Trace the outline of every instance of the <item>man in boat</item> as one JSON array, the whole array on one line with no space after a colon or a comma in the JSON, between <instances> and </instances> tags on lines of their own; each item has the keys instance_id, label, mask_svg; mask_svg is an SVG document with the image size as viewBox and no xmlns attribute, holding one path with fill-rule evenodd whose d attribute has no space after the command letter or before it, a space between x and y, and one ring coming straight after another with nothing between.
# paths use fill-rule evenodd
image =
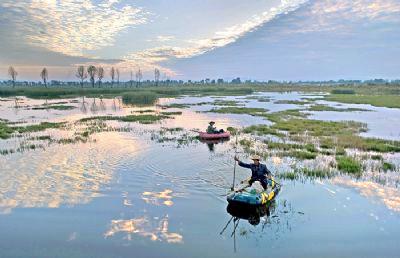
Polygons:
<instances>
[{"instance_id":1,"label":"man in boat","mask_svg":"<svg viewBox=\"0 0 400 258\"><path fill-rule=\"evenodd\" d=\"M248 181L249 186L251 186L253 182L258 181L261 183L262 187L266 190L268 185L272 185L272 174L265 164L261 164L260 162L260 158L257 154L251 158L254 162L252 164L248 164L243 162L239 160L239 158L235 156L235 161L238 161L238 165L242 167L251 169L252 173L251 177Z\"/></svg>"},{"instance_id":2,"label":"man in boat","mask_svg":"<svg viewBox=\"0 0 400 258\"><path fill-rule=\"evenodd\" d=\"M224 131L223 129L217 130L218 129L214 126L215 124L215 122L214 121L210 121L209 124L209 125L206 132L210 134L214 134L223 133Z\"/></svg>"}]
</instances>

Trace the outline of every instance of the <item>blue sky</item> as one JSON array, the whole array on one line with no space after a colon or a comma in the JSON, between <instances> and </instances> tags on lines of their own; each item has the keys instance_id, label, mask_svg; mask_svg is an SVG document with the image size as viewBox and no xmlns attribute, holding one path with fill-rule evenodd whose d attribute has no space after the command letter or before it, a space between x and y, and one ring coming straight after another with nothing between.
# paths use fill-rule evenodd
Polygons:
<instances>
[{"instance_id":1,"label":"blue sky","mask_svg":"<svg viewBox=\"0 0 400 258\"><path fill-rule=\"evenodd\" d=\"M19 72L19 79L39 80L39 71L46 66L52 79L75 80L76 66L93 64L105 66L106 70L113 66L120 68L123 79L128 79L131 70L142 69L145 73L145 78L151 78L155 67L161 70L164 78L181 79L223 78L230 79L239 76L245 79L268 80L320 80L339 79L400 78L400 0L321 0L317 1L303 0L179 0L175 1L121 0L26 0L17 1L2 0L0 4L0 78L7 78L7 67L12 64Z\"/></svg>"}]
</instances>

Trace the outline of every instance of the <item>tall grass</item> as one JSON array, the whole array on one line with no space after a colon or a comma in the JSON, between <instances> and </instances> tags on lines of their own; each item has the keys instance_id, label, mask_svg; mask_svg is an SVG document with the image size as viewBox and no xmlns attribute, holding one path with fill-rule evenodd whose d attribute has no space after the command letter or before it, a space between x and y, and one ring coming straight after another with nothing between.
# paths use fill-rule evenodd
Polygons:
<instances>
[{"instance_id":1,"label":"tall grass","mask_svg":"<svg viewBox=\"0 0 400 258\"><path fill-rule=\"evenodd\" d=\"M122 95L122 99L123 103L127 104L138 105L150 105L154 104L160 96L153 92L127 92L129 93L125 93Z\"/></svg>"},{"instance_id":2,"label":"tall grass","mask_svg":"<svg viewBox=\"0 0 400 258\"><path fill-rule=\"evenodd\" d=\"M362 168L361 164L356 160L350 157L343 156L339 156L337 157L336 158L337 164L337 168L342 172L348 173L351 174L361 174Z\"/></svg>"}]
</instances>

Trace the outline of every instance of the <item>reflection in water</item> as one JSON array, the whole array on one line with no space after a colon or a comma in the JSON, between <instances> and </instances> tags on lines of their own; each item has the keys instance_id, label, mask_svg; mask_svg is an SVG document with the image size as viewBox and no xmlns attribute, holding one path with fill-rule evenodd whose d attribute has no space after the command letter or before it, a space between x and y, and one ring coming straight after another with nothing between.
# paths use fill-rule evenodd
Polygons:
<instances>
[{"instance_id":1,"label":"reflection in water","mask_svg":"<svg viewBox=\"0 0 400 258\"><path fill-rule=\"evenodd\" d=\"M400 212L400 192L398 188L385 186L375 182L367 181L356 181L353 179L345 177L341 178L340 176L336 178L332 179L332 183L339 185L355 188L360 191L361 195L365 196L369 198L376 198L381 200L388 208L397 212Z\"/></svg>"},{"instance_id":2,"label":"reflection in water","mask_svg":"<svg viewBox=\"0 0 400 258\"><path fill-rule=\"evenodd\" d=\"M219 143L223 143L229 141L229 137L228 139L224 138L222 139L208 140L200 139L200 142L205 143L206 143L208 148L210 152L214 152L215 146L215 145Z\"/></svg>"},{"instance_id":3,"label":"reflection in water","mask_svg":"<svg viewBox=\"0 0 400 258\"><path fill-rule=\"evenodd\" d=\"M81 103L80 109L82 112L83 113L87 113L87 110L86 103L84 95L82 98L82 102Z\"/></svg>"},{"instance_id":4,"label":"reflection in water","mask_svg":"<svg viewBox=\"0 0 400 258\"><path fill-rule=\"evenodd\" d=\"M165 191L157 192L149 192L147 191L142 193L142 200L143 200L147 203L157 205L163 204L167 206L172 206L173 204L172 198L177 196L177 194L174 194L172 190L168 189L163 190Z\"/></svg>"},{"instance_id":5,"label":"reflection in water","mask_svg":"<svg viewBox=\"0 0 400 258\"><path fill-rule=\"evenodd\" d=\"M156 218L150 219L146 216L141 217L127 220L112 220L111 223L110 229L105 233L105 237L110 237L118 233L126 233L124 239L128 240L132 240L132 233L143 237L149 238L153 241L158 241L170 243L183 243L183 236L177 233L169 232L169 221L168 214L161 219Z\"/></svg>"},{"instance_id":6,"label":"reflection in water","mask_svg":"<svg viewBox=\"0 0 400 258\"><path fill-rule=\"evenodd\" d=\"M234 245L234 252L236 252L236 231L239 225L240 220L247 220L251 225L256 226L260 223L260 218L266 218L270 217L275 210L276 204L274 200L270 205L255 206L236 204L228 204L227 208L227 212L231 215L231 217L226 224L220 233L221 236L225 232L229 225L229 224L233 223L233 230L229 237L233 237Z\"/></svg>"},{"instance_id":7,"label":"reflection in water","mask_svg":"<svg viewBox=\"0 0 400 258\"><path fill-rule=\"evenodd\" d=\"M96 98L93 98L93 101L90 109L93 114L96 114L98 110L99 110L97 105L96 102Z\"/></svg>"},{"instance_id":8,"label":"reflection in water","mask_svg":"<svg viewBox=\"0 0 400 258\"><path fill-rule=\"evenodd\" d=\"M37 207L56 208L62 205L73 205L87 203L100 194L101 187L112 179L113 173L115 168L114 165L119 163L120 159L134 155L138 150L136 141L127 142L127 139L116 133L108 133L97 140L96 145L82 144L75 146L66 145L62 147L58 146L46 150L46 155L28 155L9 157L0 159L0 171L7 171L7 173L0 173L0 213L10 213L12 209L17 207L28 208Z\"/></svg>"}]
</instances>

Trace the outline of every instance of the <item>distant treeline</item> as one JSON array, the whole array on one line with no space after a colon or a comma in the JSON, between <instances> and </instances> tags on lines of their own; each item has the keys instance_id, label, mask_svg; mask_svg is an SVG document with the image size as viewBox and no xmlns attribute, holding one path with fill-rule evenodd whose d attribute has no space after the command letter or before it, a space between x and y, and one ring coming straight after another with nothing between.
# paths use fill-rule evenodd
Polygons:
<instances>
[{"instance_id":1,"label":"distant treeline","mask_svg":"<svg viewBox=\"0 0 400 258\"><path fill-rule=\"evenodd\" d=\"M152 80L142 80L139 85L136 81L132 80L116 82L109 81L105 81L100 84L101 85L95 84L95 88L129 88L162 86L197 85L226 85L230 84L239 85L289 85L312 86L349 86L372 85L400 85L400 80L386 80L382 79L366 80L340 80L318 81L279 81L271 80L265 81L247 80L243 81L239 78L237 78L229 81L221 79L213 80L215 79L207 79L195 81L196 80L162 80L158 81ZM9 86L16 87L41 87L45 86L60 87L79 87L84 88L93 87L93 84L89 81L80 82L78 81L69 81L53 80L46 82L46 84L40 81L20 81L4 80L0 82L0 87L5 87Z\"/></svg>"}]
</instances>

